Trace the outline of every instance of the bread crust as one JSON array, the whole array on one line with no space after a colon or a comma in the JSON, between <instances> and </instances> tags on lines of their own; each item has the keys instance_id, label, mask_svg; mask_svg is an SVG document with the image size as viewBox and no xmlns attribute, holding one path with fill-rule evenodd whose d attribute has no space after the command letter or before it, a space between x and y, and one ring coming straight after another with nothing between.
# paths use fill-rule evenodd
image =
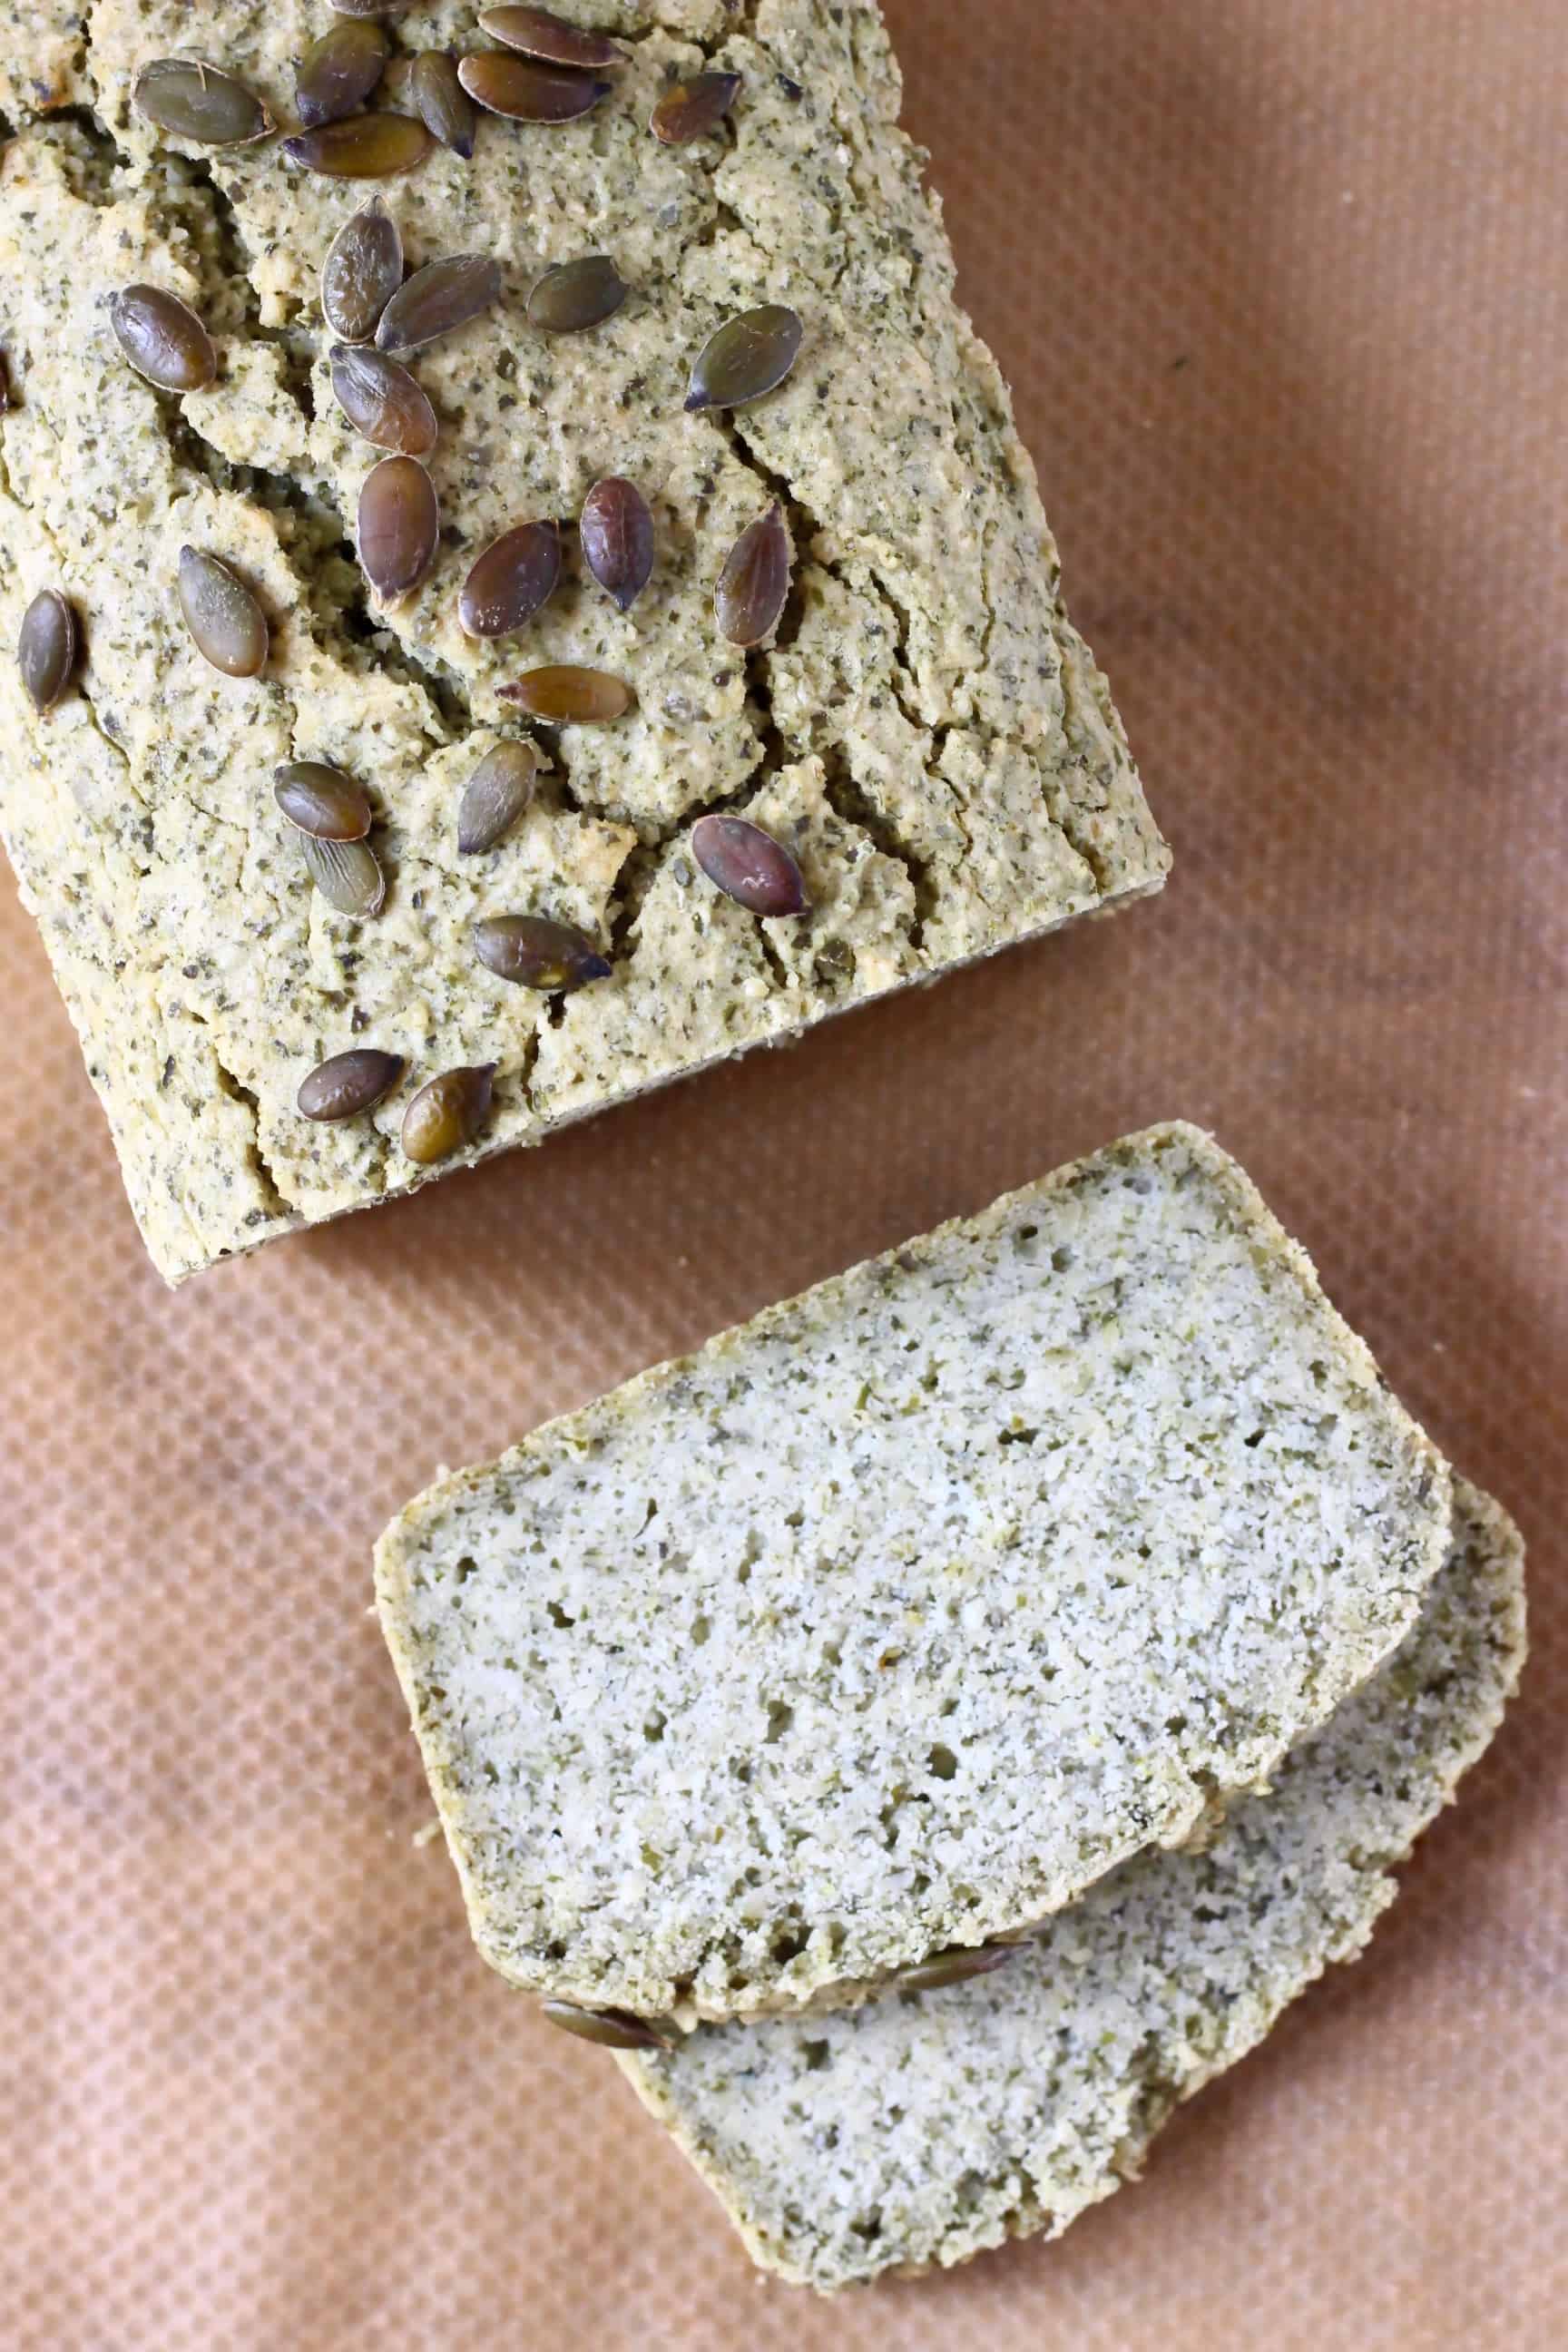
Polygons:
<instances>
[{"instance_id":1,"label":"bread crust","mask_svg":"<svg viewBox=\"0 0 1568 2352\"><path fill-rule=\"evenodd\" d=\"M323 257L367 189L289 168L275 141L202 153L153 130L129 102L138 68L191 45L185 0L100 0L87 24L51 3L93 131L19 71L8 94L23 126L0 166L0 337L15 398L0 426L0 638L12 645L29 600L55 587L77 608L86 659L71 692L41 718L0 661L0 829L79 1033L147 1246L171 1281L289 1230L378 1202L664 1084L1162 887L1169 864L1103 682L1062 607L1057 557L1001 378L954 300L950 248L897 118L898 83L876 9L809 0L672 0L643 9L610 95L583 121L549 128L485 118L471 161L440 148L383 189L412 265L471 250L499 261L500 298L468 324L409 356L441 427L430 465L445 539L425 584L384 610L368 594L352 548L361 489L382 452L354 436L335 400L318 289ZM575 518L605 475L634 479L654 509L656 572L625 615L577 563L520 635L490 643L462 630L458 592L478 551L520 522ZM559 729L531 806L491 850L458 854L457 810L473 771L526 724L501 691L528 668L565 663L611 673L636 698L615 724ZM371 793L386 901L364 919L329 908L269 788L276 766L300 758L341 766ZM806 341L791 380L754 407L686 415L691 362L721 321L766 301L797 309ZM764 922L717 892L688 852L695 819L715 807L744 814L785 845L804 871L810 911ZM744 655L720 635L712 595L730 547L777 498L789 516L796 590L783 635ZM141 281L194 306L217 346L216 381L176 399L142 381L114 341L110 298ZM266 611L271 652L259 677L220 677L192 645L174 590L183 545L229 564ZM503 913L542 914L586 932L613 970L565 998L511 984L479 961L475 924ZM304 0L237 0L221 12L221 63L288 121L296 60L321 27ZM494 1064L494 1099L483 1130L432 1170L407 1160L397 1139L411 1095L439 1070ZM527 323L526 298L545 268L608 247L631 295L592 333L547 337ZM362 1043L404 1057L404 1081L368 1114L326 1129L299 1117L297 1087L315 1063ZM744 79L724 137L671 150L647 129L666 73L697 70L710 55ZM441 0L419 22L435 46L472 23ZM47 58L47 26L28 9L20 54Z\"/></svg>"}]
</instances>

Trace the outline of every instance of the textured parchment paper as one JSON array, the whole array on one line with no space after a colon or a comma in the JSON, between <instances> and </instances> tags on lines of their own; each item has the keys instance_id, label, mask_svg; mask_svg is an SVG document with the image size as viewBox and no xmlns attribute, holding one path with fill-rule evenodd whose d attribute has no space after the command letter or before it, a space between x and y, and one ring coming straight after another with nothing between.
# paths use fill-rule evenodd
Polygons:
<instances>
[{"instance_id":1,"label":"textured parchment paper","mask_svg":"<svg viewBox=\"0 0 1568 2352\"><path fill-rule=\"evenodd\" d=\"M141 1252L65 1015L7 877L0 890L0 1494L4 1516L0 1966L0 2340L9 2352L1545 2352L1568 2341L1568 20L1542 0L888 0L916 133L933 150L973 310L1016 384L1080 620L1110 672L1179 866L1166 898L582 1129L553 1145L165 1293ZM1300 2003L1268 2048L1189 2107L1163 2138L1147 2179L1048 2246L830 2305L756 2284L714 2206L604 2058L549 2031L471 1955L445 1854L410 1843L429 1811L368 1599L368 1543L415 1486L737 1317L1126 1129L1165 1114L1208 1122L1247 1164L1438 1441L1516 1510L1532 1547L1535 1660L1500 1746L1423 1849L1370 1958Z\"/></svg>"}]
</instances>

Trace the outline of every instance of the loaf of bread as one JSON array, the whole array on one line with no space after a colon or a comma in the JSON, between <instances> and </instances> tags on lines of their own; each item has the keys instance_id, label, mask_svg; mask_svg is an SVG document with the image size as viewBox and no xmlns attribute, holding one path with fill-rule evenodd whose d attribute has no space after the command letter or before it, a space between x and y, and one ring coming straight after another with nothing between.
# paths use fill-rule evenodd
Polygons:
<instances>
[{"instance_id":1,"label":"loaf of bread","mask_svg":"<svg viewBox=\"0 0 1568 2352\"><path fill-rule=\"evenodd\" d=\"M148 1246L171 1280L305 1222L348 1211L886 992L1160 887L1168 866L1102 680L1061 605L1057 559L999 374L953 300L951 251L897 116L899 79L872 0L561 0L559 15L623 37L601 76L502 66L589 110L558 123L478 113L468 156L436 141L397 177L342 178L418 147L416 51L501 52L456 0L393 14L371 110L308 133L211 145L187 133L302 121L295 64L341 20L320 0L235 0L195 21L186 0L47 0L13 16L0 106L17 126L0 167L0 346L11 402L0 421L0 629L15 646L41 598L30 661L0 660L0 828L78 1027ZM439 278L397 314L399 455L388 457L376 360L337 359L320 290L328 249L378 194L413 268L478 255L461 289L482 308L410 347L465 306ZM275 772L305 761L339 771L338 820L368 839L311 837L274 799ZM649 129L659 99L697 73L739 76L726 112L683 144ZM489 753L525 744L502 831L459 848L464 793ZM153 363L191 385L163 389L137 371L135 288L197 314ZM637 500L610 507L593 568L578 524L602 480L631 482ZM182 607L184 551L211 599L205 635L240 674L213 667ZM427 1080L474 1072L442 1119L404 1120ZM716 331L762 310L768 335L698 363ZM480 552L521 530L485 577L500 596L461 600ZM151 68L197 50L233 82ZM715 605L732 548L759 522L763 537ZM799 331L799 356L777 390L752 398ZM357 89L312 63L306 94ZM302 1117L300 1083L352 1051L320 1086Z\"/></svg>"},{"instance_id":2,"label":"loaf of bread","mask_svg":"<svg viewBox=\"0 0 1568 2352\"><path fill-rule=\"evenodd\" d=\"M1143 1846L1178 1843L1231 1793L1257 1786L1401 1641L1446 1553L1450 1518L1448 1475L1238 1167L1196 1129L1173 1126L1134 1137L757 1318L531 1436L496 1465L444 1480L407 1507L378 1547L379 1606L482 1954L514 1984L586 2006L723 2019L841 2000L935 1952L1027 1927Z\"/></svg>"},{"instance_id":3,"label":"loaf of bread","mask_svg":"<svg viewBox=\"0 0 1568 2352\"><path fill-rule=\"evenodd\" d=\"M700 2029L666 2054L619 2058L638 2091L720 2197L760 2265L826 2293L889 2271L957 2263L1011 2237L1061 2232L1080 2212L1137 2174L1149 2144L1175 2105L1248 2052L1329 1963L1355 1958L1397 1890L1390 1872L1489 1744L1525 1656L1521 1544L1503 1512L1472 1488L1459 1487L1453 1551L1399 1654L1280 1769L1272 1793L1241 1801L1203 1851L1144 1854L1123 1865L984 1979L934 1992L885 1996L848 2014Z\"/></svg>"}]
</instances>

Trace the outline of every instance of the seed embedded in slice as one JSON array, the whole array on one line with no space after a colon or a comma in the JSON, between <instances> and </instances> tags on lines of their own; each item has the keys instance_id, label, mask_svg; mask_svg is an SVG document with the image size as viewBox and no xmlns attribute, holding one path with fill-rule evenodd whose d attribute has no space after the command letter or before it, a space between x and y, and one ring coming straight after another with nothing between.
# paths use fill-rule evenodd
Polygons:
<instances>
[{"instance_id":1,"label":"seed embedded in slice","mask_svg":"<svg viewBox=\"0 0 1568 2352\"><path fill-rule=\"evenodd\" d=\"M606 673L570 665L541 667L498 688L500 698L514 702L535 718L553 724L603 724L621 717L634 703L632 689L624 680Z\"/></svg>"},{"instance_id":2,"label":"seed embedded in slice","mask_svg":"<svg viewBox=\"0 0 1568 2352\"><path fill-rule=\"evenodd\" d=\"M509 530L491 542L473 563L459 594L459 623L469 636L495 640L515 633L545 604L558 583L562 558L560 535L553 522L530 522Z\"/></svg>"},{"instance_id":3,"label":"seed embedded in slice","mask_svg":"<svg viewBox=\"0 0 1568 2352\"><path fill-rule=\"evenodd\" d=\"M406 353L458 329L494 303L500 292L501 274L499 263L490 256L469 252L431 262L416 271L391 299L376 330L377 347L395 354Z\"/></svg>"},{"instance_id":4,"label":"seed embedded in slice","mask_svg":"<svg viewBox=\"0 0 1568 2352\"><path fill-rule=\"evenodd\" d=\"M716 609L721 630L729 642L747 650L762 644L776 627L787 601L792 580L793 551L781 504L775 500L769 511L741 533L725 564L716 591Z\"/></svg>"},{"instance_id":5,"label":"seed embedded in slice","mask_svg":"<svg viewBox=\"0 0 1568 2352\"><path fill-rule=\"evenodd\" d=\"M58 704L70 680L79 655L79 633L75 611L61 592L51 589L40 592L28 605L19 630L17 651L22 683L30 701L40 715L47 714Z\"/></svg>"},{"instance_id":6,"label":"seed embedded in slice","mask_svg":"<svg viewBox=\"0 0 1568 2352\"><path fill-rule=\"evenodd\" d=\"M358 1116L375 1107L396 1087L405 1068L404 1057L383 1050L361 1047L343 1052L322 1062L304 1078L297 1093L297 1108L303 1117L316 1122L337 1122Z\"/></svg>"},{"instance_id":7,"label":"seed embedded in slice","mask_svg":"<svg viewBox=\"0 0 1568 2352\"><path fill-rule=\"evenodd\" d=\"M216 373L216 352L200 317L174 295L148 284L132 284L111 296L108 309L111 328L123 356L141 375L162 389L181 393L203 389L213 382Z\"/></svg>"},{"instance_id":8,"label":"seed embedded in slice","mask_svg":"<svg viewBox=\"0 0 1568 2352\"><path fill-rule=\"evenodd\" d=\"M329 328L346 344L360 344L371 341L385 307L403 282L402 235L383 197L374 195L339 231L330 247L321 272L321 305Z\"/></svg>"},{"instance_id":9,"label":"seed embedded in slice","mask_svg":"<svg viewBox=\"0 0 1568 2352\"><path fill-rule=\"evenodd\" d=\"M300 61L296 73L296 111L302 128L310 129L343 119L362 107L380 82L387 64L390 44L382 24L374 18L342 19L312 43Z\"/></svg>"},{"instance_id":10,"label":"seed embedded in slice","mask_svg":"<svg viewBox=\"0 0 1568 2352\"><path fill-rule=\"evenodd\" d=\"M691 850L698 865L718 888L750 912L762 918L789 918L807 910L808 902L801 872L793 856L767 833L746 819L713 814L699 820L691 831Z\"/></svg>"},{"instance_id":11,"label":"seed embedded in slice","mask_svg":"<svg viewBox=\"0 0 1568 2352\"><path fill-rule=\"evenodd\" d=\"M269 642L268 621L255 595L224 561L186 545L180 551L177 580L178 600L188 631L199 652L213 667L233 677L253 677L266 666Z\"/></svg>"},{"instance_id":12,"label":"seed embedded in slice","mask_svg":"<svg viewBox=\"0 0 1568 2352\"><path fill-rule=\"evenodd\" d=\"M953 1948L900 1972L893 1981L899 1992L936 1990L994 1972L1015 1957L1017 1948L1009 1944L967 1948Z\"/></svg>"},{"instance_id":13,"label":"seed embedded in slice","mask_svg":"<svg viewBox=\"0 0 1568 2352\"><path fill-rule=\"evenodd\" d=\"M612 83L559 69L498 50L469 54L459 61L458 75L463 89L485 110L511 119L558 124L579 118L598 103L612 89Z\"/></svg>"},{"instance_id":14,"label":"seed embedded in slice","mask_svg":"<svg viewBox=\"0 0 1568 2352\"><path fill-rule=\"evenodd\" d=\"M741 89L742 78L739 73L710 71L674 84L661 97L654 110L649 127L661 142L671 146L690 143L712 133L728 114Z\"/></svg>"},{"instance_id":15,"label":"seed embedded in slice","mask_svg":"<svg viewBox=\"0 0 1568 2352\"><path fill-rule=\"evenodd\" d=\"M542 992L572 991L609 975L612 966L584 931L572 925L540 916L500 916L478 922L474 935L478 958L489 970L508 981Z\"/></svg>"},{"instance_id":16,"label":"seed embedded in slice","mask_svg":"<svg viewBox=\"0 0 1568 2352\"><path fill-rule=\"evenodd\" d=\"M531 743L508 740L496 745L480 761L465 788L458 808L458 845L460 856L488 853L506 835L530 804L542 762L537 748Z\"/></svg>"},{"instance_id":17,"label":"seed embedded in slice","mask_svg":"<svg viewBox=\"0 0 1568 2352\"><path fill-rule=\"evenodd\" d=\"M375 854L364 841L340 842L300 832L300 838L305 864L318 892L337 912L352 918L367 919L379 913L386 898L385 878Z\"/></svg>"},{"instance_id":18,"label":"seed embedded in slice","mask_svg":"<svg viewBox=\"0 0 1568 2352\"><path fill-rule=\"evenodd\" d=\"M697 359L685 404L689 414L710 407L731 407L749 404L776 389L791 373L800 352L805 329L798 314L785 305L764 305L735 317L716 331Z\"/></svg>"},{"instance_id":19,"label":"seed embedded in slice","mask_svg":"<svg viewBox=\"0 0 1568 2352\"><path fill-rule=\"evenodd\" d=\"M603 323L621 309L629 290L609 256L595 255L556 265L537 280L528 298L526 314L531 324L542 331L555 335L581 332Z\"/></svg>"},{"instance_id":20,"label":"seed embedded in slice","mask_svg":"<svg viewBox=\"0 0 1568 2352\"><path fill-rule=\"evenodd\" d=\"M238 79L198 58L178 58L153 61L138 73L132 88L132 104L155 127L197 144L215 147L247 143L268 134L275 126L263 102Z\"/></svg>"},{"instance_id":21,"label":"seed embedded in slice","mask_svg":"<svg viewBox=\"0 0 1568 2352\"><path fill-rule=\"evenodd\" d=\"M489 1113L496 1064L451 1069L431 1080L416 1093L405 1113L400 1142L405 1157L417 1165L434 1164L472 1143Z\"/></svg>"},{"instance_id":22,"label":"seed embedded in slice","mask_svg":"<svg viewBox=\"0 0 1568 2352\"><path fill-rule=\"evenodd\" d=\"M289 822L302 833L320 841L355 842L363 840L371 830L373 813L368 796L353 779L326 762L305 761L287 763L275 770L275 802Z\"/></svg>"},{"instance_id":23,"label":"seed embedded in slice","mask_svg":"<svg viewBox=\"0 0 1568 2352\"><path fill-rule=\"evenodd\" d=\"M459 81L456 58L446 51L424 51L414 58L407 80L410 102L433 136L444 146L466 160L473 155L479 121L475 106Z\"/></svg>"},{"instance_id":24,"label":"seed embedded in slice","mask_svg":"<svg viewBox=\"0 0 1568 2352\"><path fill-rule=\"evenodd\" d=\"M602 2047L625 2050L670 2049L673 2045L670 2035L659 2032L652 2023L622 2010L588 2011L559 2000L546 1999L541 2004L543 2016L552 2026Z\"/></svg>"},{"instance_id":25,"label":"seed embedded in slice","mask_svg":"<svg viewBox=\"0 0 1568 2352\"><path fill-rule=\"evenodd\" d=\"M567 22L552 11L535 5L506 5L481 10L479 20L481 29L510 48L558 66L592 69L616 66L625 61L626 52L608 38Z\"/></svg>"},{"instance_id":26,"label":"seed embedded in slice","mask_svg":"<svg viewBox=\"0 0 1568 2352\"><path fill-rule=\"evenodd\" d=\"M439 520L436 493L428 474L416 460L405 455L384 457L364 479L358 504L358 542L361 565L382 604L389 604L410 593L426 577L435 560L438 543Z\"/></svg>"},{"instance_id":27,"label":"seed embedded in slice","mask_svg":"<svg viewBox=\"0 0 1568 2352\"><path fill-rule=\"evenodd\" d=\"M628 611L650 579L655 561L655 530L653 518L646 499L637 486L623 478L608 477L595 484L584 503L579 527L584 554L590 573L623 614Z\"/></svg>"},{"instance_id":28,"label":"seed embedded in slice","mask_svg":"<svg viewBox=\"0 0 1568 2352\"><path fill-rule=\"evenodd\" d=\"M419 459L428 455L435 446L438 429L435 412L422 387L405 367L382 352L367 348L335 345L331 354L331 383L340 407L353 429L376 447Z\"/></svg>"},{"instance_id":29,"label":"seed embedded in slice","mask_svg":"<svg viewBox=\"0 0 1568 2352\"><path fill-rule=\"evenodd\" d=\"M355 115L346 120L325 123L282 142L282 152L292 163L324 176L350 179L379 179L405 172L421 162L431 147L430 134L422 121L395 111Z\"/></svg>"}]
</instances>

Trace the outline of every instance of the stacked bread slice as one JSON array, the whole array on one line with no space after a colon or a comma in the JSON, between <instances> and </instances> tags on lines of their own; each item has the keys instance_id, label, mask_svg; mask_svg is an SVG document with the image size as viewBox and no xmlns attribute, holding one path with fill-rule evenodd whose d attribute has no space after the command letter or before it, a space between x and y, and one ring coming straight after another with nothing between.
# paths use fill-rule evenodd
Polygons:
<instances>
[{"instance_id":1,"label":"stacked bread slice","mask_svg":"<svg viewBox=\"0 0 1568 2352\"><path fill-rule=\"evenodd\" d=\"M1172 2105L1244 2052L1327 1962L1357 1950L1394 1891L1387 1875L1494 1729L1523 1655L1520 1546L1500 1511L1452 1480L1239 1169L1195 1129L1143 1133L781 1307L530 1437L495 1466L443 1481L404 1512L378 1549L380 1609L482 1953L514 1983L600 2016L605 2038L663 2037L621 2062L729 2207L757 2261L819 2289L963 2256L1014 2233L1061 2226L1127 2174Z\"/></svg>"},{"instance_id":2,"label":"stacked bread slice","mask_svg":"<svg viewBox=\"0 0 1568 2352\"><path fill-rule=\"evenodd\" d=\"M1523 1656L1521 1548L1505 1516L1482 1495L1460 1486L1453 1549L1412 1632L1392 1660L1281 1768L1273 1790L1237 1804L1201 1852L1148 1852L1121 1865L1028 1939L1002 1970L939 1991L886 1996L851 2012L700 2029L666 2054L624 2054L618 2063L726 2205L758 2263L826 2292L885 2272L952 2263L1014 2236L1061 2230L1131 2176L1171 2109L1258 2043L1287 2005L1333 1961L1355 1958L1396 1892L1391 1872L1492 1738Z\"/></svg>"}]
</instances>

